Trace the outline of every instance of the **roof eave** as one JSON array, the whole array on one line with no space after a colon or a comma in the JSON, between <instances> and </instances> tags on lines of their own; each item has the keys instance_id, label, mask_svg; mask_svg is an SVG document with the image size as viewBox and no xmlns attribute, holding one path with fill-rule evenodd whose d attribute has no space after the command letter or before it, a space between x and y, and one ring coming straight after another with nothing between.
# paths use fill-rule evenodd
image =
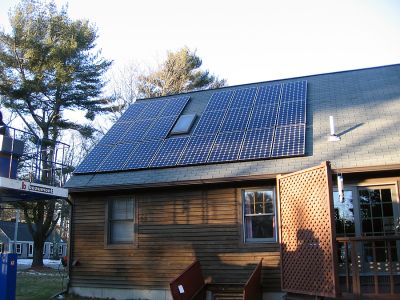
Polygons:
<instances>
[{"instance_id":1,"label":"roof eave","mask_svg":"<svg viewBox=\"0 0 400 300\"><path fill-rule=\"evenodd\" d=\"M189 186L230 183L237 182L245 182L269 180L274 180L279 175L283 175L287 173L275 173L271 174L254 175L244 176L215 178L196 180L177 181L169 182L163 182L140 184L110 185L95 186L69 187L69 193L85 193L90 192L111 191L120 190L118 191L137 189L162 188L184 186ZM380 165L360 167L342 168L332 169L332 173L340 173L345 174L360 173L393 171L400 170L400 164L392 164L388 165Z\"/></svg>"}]
</instances>

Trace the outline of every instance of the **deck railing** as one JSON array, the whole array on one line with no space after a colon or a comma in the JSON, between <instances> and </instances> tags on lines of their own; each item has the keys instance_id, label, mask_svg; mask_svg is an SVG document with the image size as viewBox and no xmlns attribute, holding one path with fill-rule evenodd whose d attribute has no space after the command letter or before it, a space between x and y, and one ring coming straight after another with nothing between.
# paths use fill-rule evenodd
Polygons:
<instances>
[{"instance_id":1,"label":"deck railing","mask_svg":"<svg viewBox=\"0 0 400 300\"><path fill-rule=\"evenodd\" d=\"M400 235L394 235L392 236L376 236L354 237L341 237L336 239L338 244L339 280L342 294L350 293L357 297L368 294L379 295L400 295L400 265L399 261L400 255Z\"/></svg>"},{"instance_id":2,"label":"deck railing","mask_svg":"<svg viewBox=\"0 0 400 300\"><path fill-rule=\"evenodd\" d=\"M66 161L67 154L70 146L62 142L41 138L31 133L21 130L15 128L9 127L9 136L1 136L0 159L2 159L2 166L5 165L0 176L11 178L17 177L30 182L43 183L55 186L62 186L66 179L65 175L68 169ZM6 165L5 161L9 162Z\"/></svg>"}]
</instances>

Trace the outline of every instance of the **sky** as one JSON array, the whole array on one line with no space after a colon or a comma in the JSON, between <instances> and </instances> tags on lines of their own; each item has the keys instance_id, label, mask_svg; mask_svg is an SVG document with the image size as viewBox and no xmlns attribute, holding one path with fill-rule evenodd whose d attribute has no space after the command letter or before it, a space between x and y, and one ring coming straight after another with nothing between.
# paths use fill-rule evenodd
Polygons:
<instances>
[{"instance_id":1,"label":"sky","mask_svg":"<svg viewBox=\"0 0 400 300\"><path fill-rule=\"evenodd\" d=\"M133 62L146 66L154 66L164 58L168 50L177 50L185 46L196 51L203 61L203 67L219 77L227 79L229 85L234 85L331 72L400 63L400 1L396 0L309 0L295 1L282 0L268 1L245 0L240 1L210 0L195 1L189 0L114 0L110 1L90 0L56 0L57 5L68 3L70 17L74 19L87 19L97 26L99 37L97 43L105 58L113 60L115 69ZM0 0L0 25L7 29L8 20L7 13L18 2L11 0Z\"/></svg>"}]
</instances>

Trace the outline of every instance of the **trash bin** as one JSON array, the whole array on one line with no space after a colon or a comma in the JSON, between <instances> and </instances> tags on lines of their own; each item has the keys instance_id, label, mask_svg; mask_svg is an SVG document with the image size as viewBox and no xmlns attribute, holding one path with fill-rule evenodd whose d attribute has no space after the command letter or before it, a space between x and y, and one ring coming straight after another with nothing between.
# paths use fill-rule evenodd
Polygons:
<instances>
[{"instance_id":1,"label":"trash bin","mask_svg":"<svg viewBox=\"0 0 400 300\"><path fill-rule=\"evenodd\" d=\"M20 140L15 139L0 134L0 177L5 177L15 179L17 173L18 159L22 156L24 147L24 142ZM11 166L11 171L9 170Z\"/></svg>"},{"instance_id":2,"label":"trash bin","mask_svg":"<svg viewBox=\"0 0 400 300\"><path fill-rule=\"evenodd\" d=\"M15 300L16 292L16 285L17 263L17 254L13 254L9 253L10 254L1 254L1 261L0 268L1 266L0 281L0 300Z\"/></svg>"}]
</instances>

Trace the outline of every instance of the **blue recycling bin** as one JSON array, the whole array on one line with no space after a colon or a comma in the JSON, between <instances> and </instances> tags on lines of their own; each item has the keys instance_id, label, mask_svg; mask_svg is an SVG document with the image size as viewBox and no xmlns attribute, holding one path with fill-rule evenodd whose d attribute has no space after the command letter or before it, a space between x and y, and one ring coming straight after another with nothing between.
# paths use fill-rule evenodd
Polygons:
<instances>
[{"instance_id":1,"label":"blue recycling bin","mask_svg":"<svg viewBox=\"0 0 400 300\"><path fill-rule=\"evenodd\" d=\"M0 300L15 300L16 292L16 286L17 264L17 254L13 254L9 253L10 254L1 254L1 262L0 267L1 265L0 282Z\"/></svg>"}]
</instances>

